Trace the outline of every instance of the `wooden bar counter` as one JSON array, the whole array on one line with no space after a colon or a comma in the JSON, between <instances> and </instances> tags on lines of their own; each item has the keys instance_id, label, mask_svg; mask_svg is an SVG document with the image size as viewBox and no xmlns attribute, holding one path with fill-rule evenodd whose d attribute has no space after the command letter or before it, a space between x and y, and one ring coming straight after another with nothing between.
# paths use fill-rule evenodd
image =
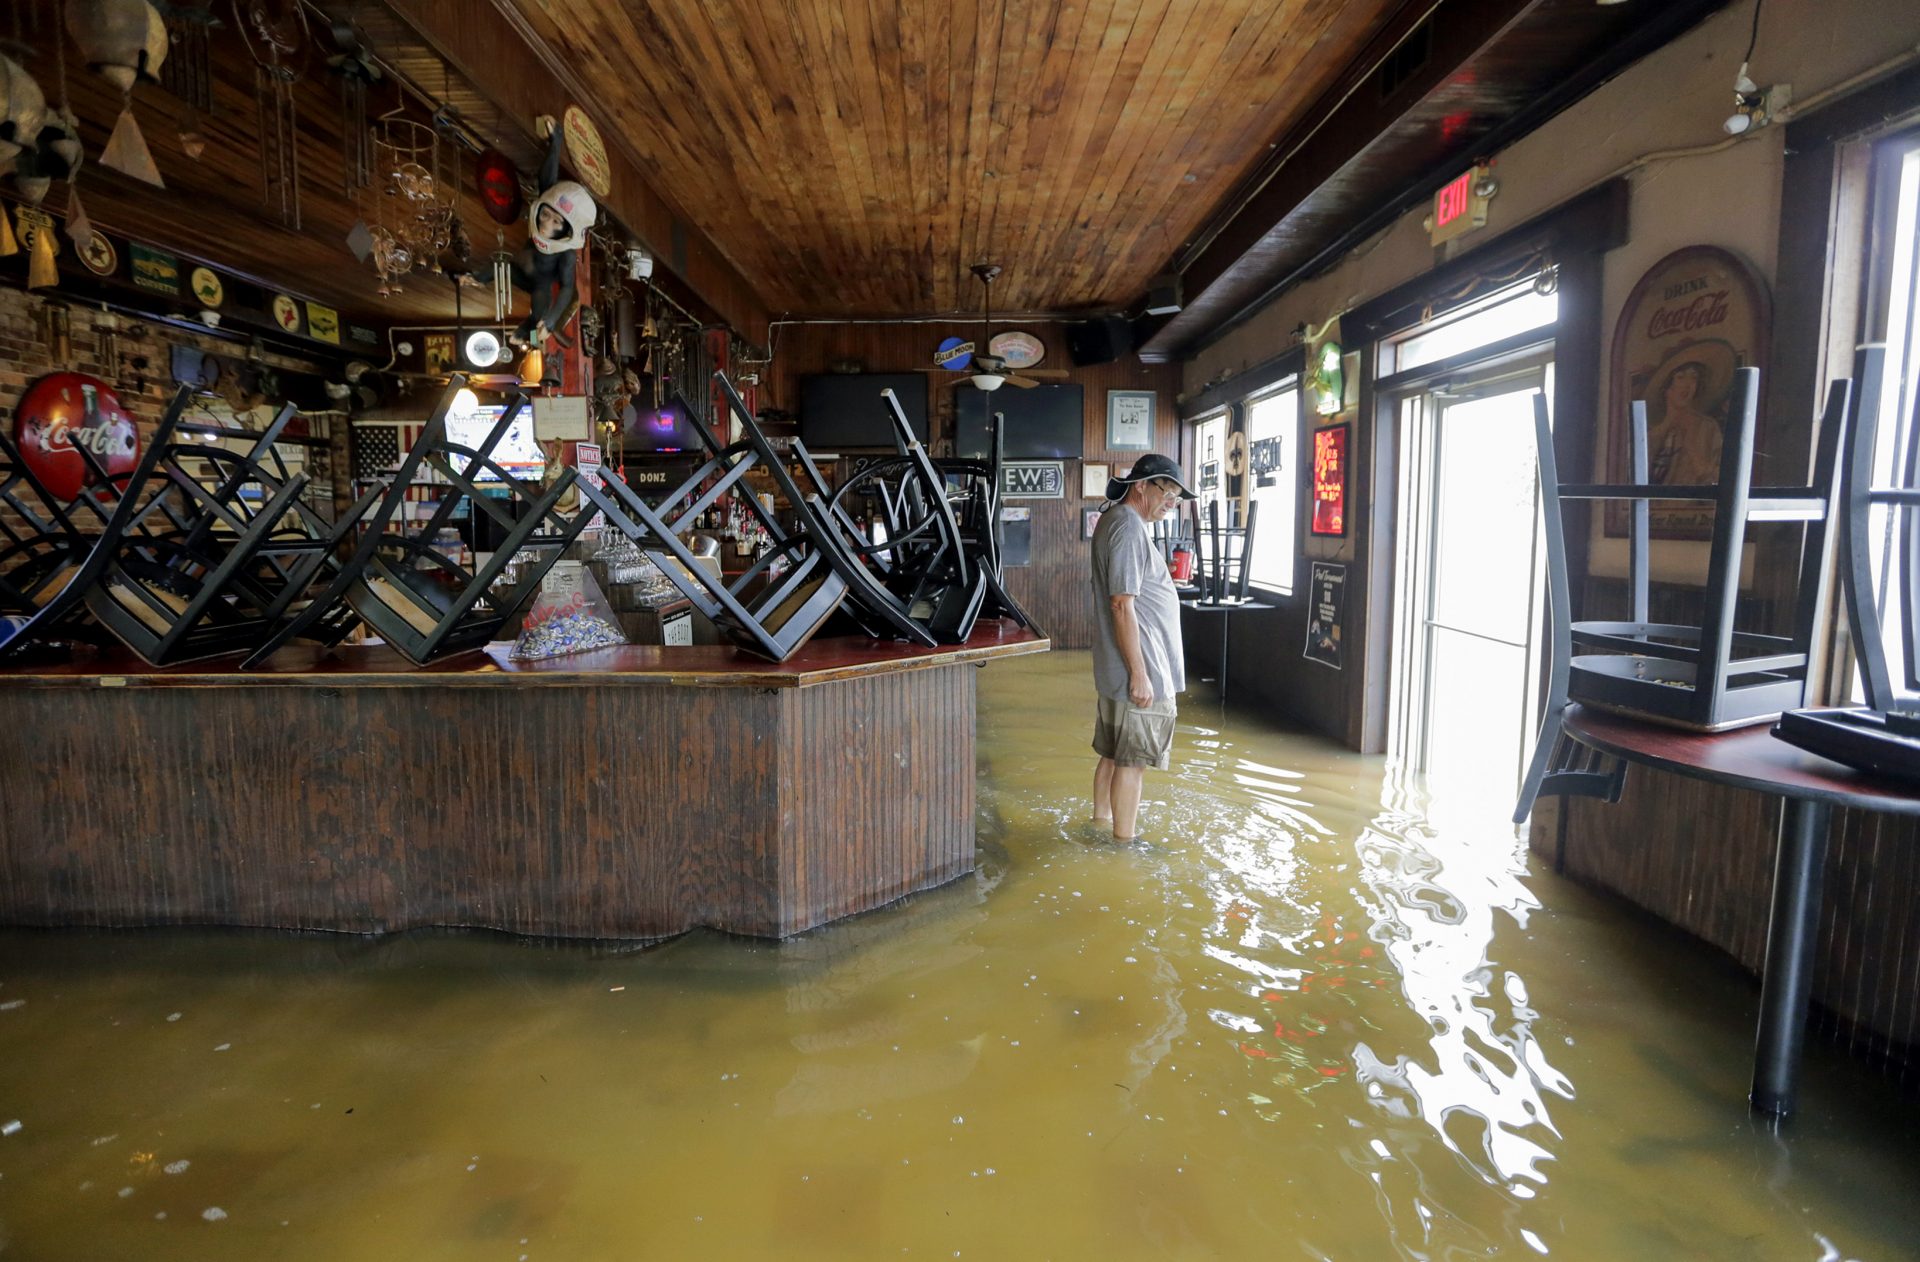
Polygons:
<instances>
[{"instance_id":1,"label":"wooden bar counter","mask_svg":"<svg viewBox=\"0 0 1920 1262\"><path fill-rule=\"evenodd\" d=\"M121 926L204 924L381 933L425 926L468 926L559 938L656 938L699 927L780 938L960 877L974 868L975 664L1048 649L1048 641L1013 625L985 621L966 644L933 651L861 640L817 640L781 665L723 647L626 646L532 663L510 663L507 644L418 670L379 644L320 654L290 647L255 672L237 672L231 659L158 671L118 653L0 669L0 718L13 754L0 767L0 924Z\"/></svg>"}]
</instances>

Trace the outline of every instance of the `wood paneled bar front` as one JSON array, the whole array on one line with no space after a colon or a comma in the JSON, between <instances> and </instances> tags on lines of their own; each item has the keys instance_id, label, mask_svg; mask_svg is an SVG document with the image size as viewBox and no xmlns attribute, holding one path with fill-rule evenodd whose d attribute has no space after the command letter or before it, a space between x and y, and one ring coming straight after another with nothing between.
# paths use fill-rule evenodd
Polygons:
<instances>
[{"instance_id":1,"label":"wood paneled bar front","mask_svg":"<svg viewBox=\"0 0 1920 1262\"><path fill-rule=\"evenodd\" d=\"M721 646L628 646L534 663L511 662L505 644L417 671L384 646L281 651L260 671L241 673L226 662L156 671L121 653L0 671L0 725L46 756L12 758L0 773L0 923L43 926L224 925L370 933L450 925L568 938L658 938L702 926L758 937L785 937L959 877L974 868L975 665L1049 648L1048 640L1006 623L983 623L965 644L932 651L853 640L818 640L777 666Z\"/></svg>"}]
</instances>

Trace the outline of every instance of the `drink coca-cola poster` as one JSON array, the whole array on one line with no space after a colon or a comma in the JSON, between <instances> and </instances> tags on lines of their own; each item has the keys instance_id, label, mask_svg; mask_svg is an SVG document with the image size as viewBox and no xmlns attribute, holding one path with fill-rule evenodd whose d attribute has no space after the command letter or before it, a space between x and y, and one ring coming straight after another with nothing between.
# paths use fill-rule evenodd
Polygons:
<instances>
[{"instance_id":1,"label":"drink coca-cola poster","mask_svg":"<svg viewBox=\"0 0 1920 1262\"><path fill-rule=\"evenodd\" d=\"M1630 401L1646 401L1650 481L1670 485L1716 484L1728 401L1735 370L1749 365L1765 370L1764 356L1770 333L1770 312L1764 284L1745 260L1719 247L1697 246L1675 251L1648 269L1624 304L1614 331L1608 433L1608 482L1631 482L1628 446ZM1651 532L1654 538L1703 540L1711 537L1712 505L1653 502L1650 508ZM1627 531L1626 505L1614 504L1607 508L1606 534L1623 538Z\"/></svg>"},{"instance_id":2,"label":"drink coca-cola poster","mask_svg":"<svg viewBox=\"0 0 1920 1262\"><path fill-rule=\"evenodd\" d=\"M39 379L28 388L14 411L14 442L26 464L52 497L64 502L79 498L83 488L97 479L81 451L89 452L95 464L111 475L130 474L139 457L139 435L134 419L126 412L110 387L99 379L75 373L55 373Z\"/></svg>"}]
</instances>

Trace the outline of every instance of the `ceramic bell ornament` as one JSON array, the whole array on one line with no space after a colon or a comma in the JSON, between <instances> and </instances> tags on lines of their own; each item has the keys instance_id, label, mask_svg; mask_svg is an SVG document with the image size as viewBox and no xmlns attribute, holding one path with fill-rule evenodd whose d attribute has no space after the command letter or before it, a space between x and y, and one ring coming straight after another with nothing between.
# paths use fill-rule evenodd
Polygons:
<instances>
[{"instance_id":1,"label":"ceramic bell ornament","mask_svg":"<svg viewBox=\"0 0 1920 1262\"><path fill-rule=\"evenodd\" d=\"M22 151L36 144L47 111L43 93L34 79L19 63L0 55L0 163L12 162Z\"/></svg>"},{"instance_id":2,"label":"ceramic bell ornament","mask_svg":"<svg viewBox=\"0 0 1920 1262\"><path fill-rule=\"evenodd\" d=\"M148 0L75 0L67 10L67 28L90 68L118 88L127 102L100 157L100 165L157 186L164 186L131 109L130 91L137 79L155 80L170 48L170 37L161 15Z\"/></svg>"},{"instance_id":3,"label":"ceramic bell ornament","mask_svg":"<svg viewBox=\"0 0 1920 1262\"><path fill-rule=\"evenodd\" d=\"M148 0L71 0L67 10L67 28L90 68L111 83L124 95L130 92L137 79L155 80L171 43L163 18Z\"/></svg>"}]
</instances>

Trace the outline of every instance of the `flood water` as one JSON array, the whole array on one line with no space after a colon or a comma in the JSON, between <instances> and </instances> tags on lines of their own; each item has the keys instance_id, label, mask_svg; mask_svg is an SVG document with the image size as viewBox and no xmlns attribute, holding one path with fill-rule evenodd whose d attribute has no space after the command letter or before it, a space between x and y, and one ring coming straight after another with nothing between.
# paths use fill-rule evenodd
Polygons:
<instances>
[{"instance_id":1,"label":"flood water","mask_svg":"<svg viewBox=\"0 0 1920 1262\"><path fill-rule=\"evenodd\" d=\"M980 871L945 888L779 946L699 933L650 948L529 943L481 934L385 939L213 932L0 933L0 1121L22 1124L0 1140L0 1257L29 1259L545 1260L971 1258L994 1259L1879 1259L1920 1257L1920 1112L1885 1082L1820 1046L1810 1050L1800 1116L1780 1135L1749 1121L1744 1105L1757 986L1723 956L1609 899L1551 876L1492 812L1433 816L1388 767L1189 697L1170 774L1148 776L1144 846L1116 848L1088 829L1091 697L1084 653L999 663L981 673Z\"/></svg>"}]
</instances>

